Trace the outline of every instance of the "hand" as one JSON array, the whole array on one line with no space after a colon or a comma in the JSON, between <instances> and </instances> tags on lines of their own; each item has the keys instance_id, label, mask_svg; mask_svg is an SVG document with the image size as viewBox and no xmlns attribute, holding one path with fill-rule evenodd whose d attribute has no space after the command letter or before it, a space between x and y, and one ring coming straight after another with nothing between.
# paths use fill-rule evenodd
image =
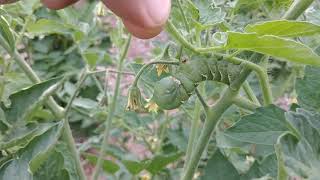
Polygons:
<instances>
[{"instance_id":1,"label":"hand","mask_svg":"<svg viewBox=\"0 0 320 180\"><path fill-rule=\"evenodd\" d=\"M139 38L144 39L148 39L153 37L157 35L162 31L165 24L169 16L171 7L171 0L102 0L105 5L112 11L121 18L124 24L130 33ZM62 9L78 1L79 0L41 0L44 5L49 8L55 10ZM0 0L0 4L4 4L13 3L19 0Z\"/></svg>"}]
</instances>

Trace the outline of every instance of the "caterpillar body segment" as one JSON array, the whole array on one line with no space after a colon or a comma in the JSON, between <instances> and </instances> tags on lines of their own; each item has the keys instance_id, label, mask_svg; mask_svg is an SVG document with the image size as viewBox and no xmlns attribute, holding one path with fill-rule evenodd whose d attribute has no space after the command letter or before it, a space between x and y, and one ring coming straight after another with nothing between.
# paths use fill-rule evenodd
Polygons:
<instances>
[{"instance_id":1,"label":"caterpillar body segment","mask_svg":"<svg viewBox=\"0 0 320 180\"><path fill-rule=\"evenodd\" d=\"M223 60L219 61L210 59L197 59L195 60L184 60L180 62L179 66L172 76L167 77L162 79L156 83L152 99L158 106L165 110L169 110L177 108L187 101L194 91L200 82L210 80L220 82L229 85L237 78L241 71L242 67Z\"/></svg>"}]
</instances>

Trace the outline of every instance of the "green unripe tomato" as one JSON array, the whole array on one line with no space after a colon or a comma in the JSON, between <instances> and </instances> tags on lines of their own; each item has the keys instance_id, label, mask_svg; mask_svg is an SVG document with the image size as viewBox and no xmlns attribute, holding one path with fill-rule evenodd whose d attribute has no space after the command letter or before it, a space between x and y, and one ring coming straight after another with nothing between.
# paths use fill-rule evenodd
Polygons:
<instances>
[{"instance_id":1,"label":"green unripe tomato","mask_svg":"<svg viewBox=\"0 0 320 180\"><path fill-rule=\"evenodd\" d=\"M174 77L166 77L157 82L154 88L154 91L152 99L157 105L163 109L168 110L174 109L178 107L185 101L189 98L189 96L186 91L178 80L173 78Z\"/></svg>"}]
</instances>

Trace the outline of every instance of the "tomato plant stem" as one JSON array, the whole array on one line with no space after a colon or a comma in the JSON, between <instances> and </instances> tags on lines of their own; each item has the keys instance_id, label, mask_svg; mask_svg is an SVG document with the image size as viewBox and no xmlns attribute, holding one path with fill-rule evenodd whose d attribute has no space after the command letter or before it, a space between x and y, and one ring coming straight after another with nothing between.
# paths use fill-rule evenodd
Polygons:
<instances>
[{"instance_id":1,"label":"tomato plant stem","mask_svg":"<svg viewBox=\"0 0 320 180\"><path fill-rule=\"evenodd\" d=\"M68 113L70 110L72 106L72 104L74 100L77 96L79 92L81 87L86 79L88 75L88 67L85 67L82 71L80 75L79 81L78 82L76 86L76 90L75 91L71 97L66 107L65 106L64 115L66 119L68 114Z\"/></svg>"},{"instance_id":2,"label":"tomato plant stem","mask_svg":"<svg viewBox=\"0 0 320 180\"><path fill-rule=\"evenodd\" d=\"M260 107L260 106L246 99L241 97L236 97L238 98L234 98L233 103L237 106L244 109L248 110L253 111L257 108Z\"/></svg>"},{"instance_id":3,"label":"tomato plant stem","mask_svg":"<svg viewBox=\"0 0 320 180\"><path fill-rule=\"evenodd\" d=\"M73 158L76 162L75 164L79 178L81 180L85 180L86 178L84 171L82 167L79 153L76 148L74 138L73 138L71 129L69 123L67 119L64 119L64 127L63 131L64 131L62 135L62 139L67 143L68 148L70 152L71 155L72 153Z\"/></svg>"},{"instance_id":4,"label":"tomato plant stem","mask_svg":"<svg viewBox=\"0 0 320 180\"><path fill-rule=\"evenodd\" d=\"M198 131L200 123L200 118L201 106L199 96L198 97L198 101L195 102L194 112L193 115L192 119L190 135L189 136L187 149L186 153L186 157L184 167L185 165L184 169L186 168L186 164L187 165L192 154L193 150L195 146L195 141L197 137L198 133ZM202 90L205 87L201 87Z\"/></svg>"},{"instance_id":5,"label":"tomato plant stem","mask_svg":"<svg viewBox=\"0 0 320 180\"><path fill-rule=\"evenodd\" d=\"M218 102L208 111L207 118L204 125L203 124L203 129L201 133L195 148L190 157L188 158L190 158L189 162L188 162L183 175L180 180L191 180L195 171L197 170L197 167L200 159L209 141L211 135L216 125L216 124L225 111L233 104L233 98L234 98L238 95L238 91L235 91L230 88L228 88L225 92L224 94Z\"/></svg>"},{"instance_id":6,"label":"tomato plant stem","mask_svg":"<svg viewBox=\"0 0 320 180\"><path fill-rule=\"evenodd\" d=\"M176 1L178 2L179 11L180 11L183 21L183 22L188 33L190 33L190 27L185 14L182 7L181 0Z\"/></svg>"},{"instance_id":7,"label":"tomato plant stem","mask_svg":"<svg viewBox=\"0 0 320 180\"><path fill-rule=\"evenodd\" d=\"M248 82L249 81L245 81L243 84L243 86L242 86L244 91L249 99L254 103L258 105L261 105L255 94L250 85Z\"/></svg>"},{"instance_id":8,"label":"tomato plant stem","mask_svg":"<svg viewBox=\"0 0 320 180\"><path fill-rule=\"evenodd\" d=\"M311 5L314 1L315 0L295 0L292 5L289 9L285 14L283 17L283 19L291 20L295 20L296 19Z\"/></svg>"},{"instance_id":9,"label":"tomato plant stem","mask_svg":"<svg viewBox=\"0 0 320 180\"><path fill-rule=\"evenodd\" d=\"M197 87L195 90L195 91L198 98L205 111L208 112L206 111L210 108L209 107L202 96ZM203 88L204 87L200 88L203 89Z\"/></svg>"},{"instance_id":10,"label":"tomato plant stem","mask_svg":"<svg viewBox=\"0 0 320 180\"><path fill-rule=\"evenodd\" d=\"M119 73L117 75L115 88L113 98L108 110L108 115L107 119L105 123L105 128L104 135L101 147L100 152L95 170L92 176L92 180L97 180L99 175L100 170L102 165L105 154L106 149L107 147L109 134L110 128L111 130L112 120L113 120L116 107L119 93L120 93L120 84L122 76L122 75L123 74ZM131 34L128 39L126 41L119 60L117 70L118 72L122 72L124 64L125 59L126 59L131 40Z\"/></svg>"}]
</instances>

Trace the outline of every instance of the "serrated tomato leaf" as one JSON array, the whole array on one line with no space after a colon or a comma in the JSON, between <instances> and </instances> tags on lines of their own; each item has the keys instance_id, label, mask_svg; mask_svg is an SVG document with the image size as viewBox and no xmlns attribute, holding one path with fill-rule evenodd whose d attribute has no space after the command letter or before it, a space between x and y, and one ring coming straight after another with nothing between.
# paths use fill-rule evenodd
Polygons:
<instances>
[{"instance_id":1,"label":"serrated tomato leaf","mask_svg":"<svg viewBox=\"0 0 320 180\"><path fill-rule=\"evenodd\" d=\"M11 161L9 161L2 165L0 165L0 179L21 180L21 179L26 180L31 180L33 179L30 168L30 161L37 162L37 166L41 166L42 162L43 164L50 154L50 152L57 141L61 132L62 127L62 123L58 123L50 129L45 133L37 137L30 142L25 148L20 150L14 157Z\"/></svg>"},{"instance_id":2,"label":"serrated tomato leaf","mask_svg":"<svg viewBox=\"0 0 320 180\"><path fill-rule=\"evenodd\" d=\"M284 60L296 63L311 65L320 66L320 57L314 52L310 48L303 44L292 40L279 37L271 35L266 35L260 36L254 33L248 33L228 32L228 39L225 45L225 50L232 49L247 50L256 52L272 56L280 60Z\"/></svg>"},{"instance_id":3,"label":"serrated tomato leaf","mask_svg":"<svg viewBox=\"0 0 320 180\"><path fill-rule=\"evenodd\" d=\"M297 37L314 35L315 34L320 33L320 26L309 22L301 21L275 20L277 21L270 21L249 25L245 28L245 32L250 33L256 33L259 35L273 35L281 37Z\"/></svg>"},{"instance_id":4,"label":"serrated tomato leaf","mask_svg":"<svg viewBox=\"0 0 320 180\"><path fill-rule=\"evenodd\" d=\"M288 133L281 136L278 141L276 145L276 149L278 161L278 171L279 169L278 178L281 179L290 179L294 178L299 179L318 179L320 176L319 168L320 162L320 158L319 154L320 150L320 125L319 127L320 116L319 114L315 114L302 109L298 109L297 112L291 112L287 113L287 118L299 133L299 137L298 138Z\"/></svg>"},{"instance_id":5,"label":"serrated tomato leaf","mask_svg":"<svg viewBox=\"0 0 320 180\"><path fill-rule=\"evenodd\" d=\"M9 98L11 102L11 106L10 107L6 107L2 104L2 108L4 111L6 116L6 120L11 124L21 123L23 124L24 123L22 117L23 119L24 115L33 104L37 102L43 93L50 87L62 79L60 78L54 78L29 87L17 92L12 94Z\"/></svg>"},{"instance_id":6,"label":"serrated tomato leaf","mask_svg":"<svg viewBox=\"0 0 320 180\"><path fill-rule=\"evenodd\" d=\"M298 96L298 101L299 105L306 109L320 112L320 90L319 92L320 86L320 68L308 66L306 66L305 70L305 74L303 79L298 79L296 85L296 89Z\"/></svg>"},{"instance_id":7,"label":"serrated tomato leaf","mask_svg":"<svg viewBox=\"0 0 320 180\"><path fill-rule=\"evenodd\" d=\"M274 105L270 105L270 106L259 108L252 114L243 117L236 123L230 128L226 130L225 135L230 137L233 139L244 142L263 145L274 145L280 135L289 130L289 125L286 120L284 111L278 107Z\"/></svg>"}]
</instances>

